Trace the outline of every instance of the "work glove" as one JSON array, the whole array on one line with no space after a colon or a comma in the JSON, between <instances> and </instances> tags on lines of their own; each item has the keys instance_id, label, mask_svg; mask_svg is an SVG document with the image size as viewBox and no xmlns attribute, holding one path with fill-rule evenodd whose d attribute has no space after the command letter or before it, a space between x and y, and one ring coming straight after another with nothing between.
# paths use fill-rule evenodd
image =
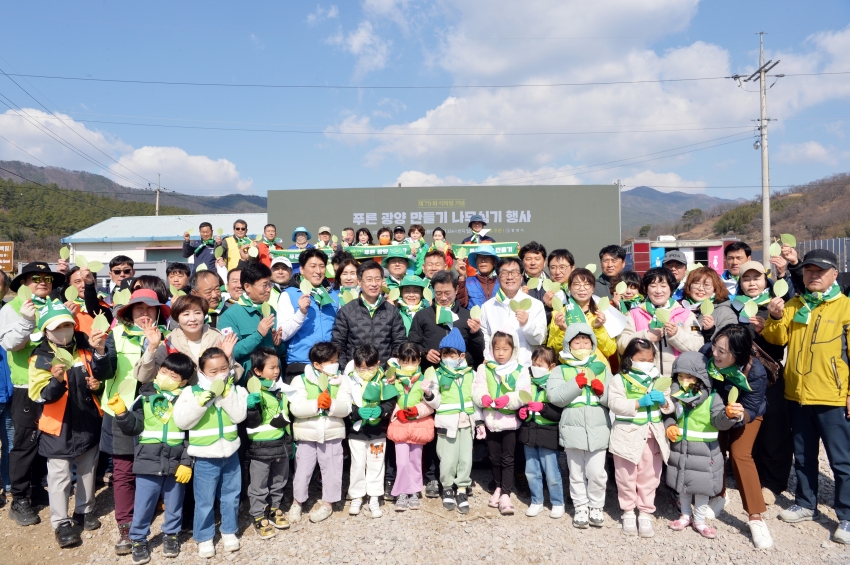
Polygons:
<instances>
[{"instance_id":1,"label":"work glove","mask_svg":"<svg viewBox=\"0 0 850 565\"><path fill-rule=\"evenodd\" d=\"M577 385L580 389L586 387L588 382L586 377L584 373L580 373L575 377L575 381Z\"/></svg>"},{"instance_id":2,"label":"work glove","mask_svg":"<svg viewBox=\"0 0 850 565\"><path fill-rule=\"evenodd\" d=\"M528 418L529 408L530 407L524 406L518 410L518 416L521 421L525 421Z\"/></svg>"},{"instance_id":3,"label":"work glove","mask_svg":"<svg viewBox=\"0 0 850 565\"><path fill-rule=\"evenodd\" d=\"M413 406L404 410L405 417L409 420L416 419L419 415L417 406Z\"/></svg>"},{"instance_id":4,"label":"work glove","mask_svg":"<svg viewBox=\"0 0 850 565\"><path fill-rule=\"evenodd\" d=\"M116 393L107 403L107 406L117 415L124 414L127 410L126 406L122 398Z\"/></svg>"},{"instance_id":5,"label":"work glove","mask_svg":"<svg viewBox=\"0 0 850 565\"><path fill-rule=\"evenodd\" d=\"M655 403L652 397L652 393L645 393L638 401L639 407L647 408L653 406Z\"/></svg>"},{"instance_id":6,"label":"work glove","mask_svg":"<svg viewBox=\"0 0 850 565\"><path fill-rule=\"evenodd\" d=\"M381 414L381 408L377 406L371 407L365 406L358 409L358 414L362 420L368 420L380 418Z\"/></svg>"},{"instance_id":7,"label":"work glove","mask_svg":"<svg viewBox=\"0 0 850 565\"><path fill-rule=\"evenodd\" d=\"M604 384L597 379L593 379L591 383L591 388L593 392L597 397L601 397L604 392Z\"/></svg>"},{"instance_id":8,"label":"work glove","mask_svg":"<svg viewBox=\"0 0 850 565\"><path fill-rule=\"evenodd\" d=\"M327 410L331 407L331 403L332 399L328 391L324 391L318 395L317 402L318 408L321 410Z\"/></svg>"},{"instance_id":9,"label":"work glove","mask_svg":"<svg viewBox=\"0 0 850 565\"><path fill-rule=\"evenodd\" d=\"M493 398L488 395L483 395L482 398L482 403L483 407L488 408L492 407L493 405Z\"/></svg>"},{"instance_id":10,"label":"work glove","mask_svg":"<svg viewBox=\"0 0 850 565\"><path fill-rule=\"evenodd\" d=\"M484 425L480 425L476 427L476 434L475 438L478 440L482 440L486 439L486 428Z\"/></svg>"},{"instance_id":11,"label":"work glove","mask_svg":"<svg viewBox=\"0 0 850 565\"><path fill-rule=\"evenodd\" d=\"M502 409L509 404L510 400L506 394L500 397L493 400L496 409Z\"/></svg>"},{"instance_id":12,"label":"work glove","mask_svg":"<svg viewBox=\"0 0 850 565\"><path fill-rule=\"evenodd\" d=\"M403 409L400 409L396 411L396 416L397 420L403 423L408 423L408 420Z\"/></svg>"},{"instance_id":13,"label":"work glove","mask_svg":"<svg viewBox=\"0 0 850 565\"><path fill-rule=\"evenodd\" d=\"M253 409L260 405L262 401L261 393L256 392L254 393L250 393L247 398L247 405L248 409Z\"/></svg>"},{"instance_id":14,"label":"work glove","mask_svg":"<svg viewBox=\"0 0 850 565\"><path fill-rule=\"evenodd\" d=\"M666 430L666 434L668 439L672 442L677 442L679 438L682 434L678 426L676 425L670 425Z\"/></svg>"},{"instance_id":15,"label":"work glove","mask_svg":"<svg viewBox=\"0 0 850 565\"><path fill-rule=\"evenodd\" d=\"M188 483L192 476L192 468L184 465L179 465L175 473L175 479L177 483L185 484Z\"/></svg>"},{"instance_id":16,"label":"work glove","mask_svg":"<svg viewBox=\"0 0 850 565\"><path fill-rule=\"evenodd\" d=\"M538 413L542 411L544 407L544 403L542 402L528 402L527 406L529 410L530 411L534 412L538 412Z\"/></svg>"},{"instance_id":17,"label":"work glove","mask_svg":"<svg viewBox=\"0 0 850 565\"><path fill-rule=\"evenodd\" d=\"M649 393L654 403L659 405L663 405L667 402L663 392L657 390L653 390L649 392Z\"/></svg>"},{"instance_id":18,"label":"work glove","mask_svg":"<svg viewBox=\"0 0 850 565\"><path fill-rule=\"evenodd\" d=\"M204 390L197 398L198 404L203 407L211 400L214 398L214 393L208 390Z\"/></svg>"}]
</instances>

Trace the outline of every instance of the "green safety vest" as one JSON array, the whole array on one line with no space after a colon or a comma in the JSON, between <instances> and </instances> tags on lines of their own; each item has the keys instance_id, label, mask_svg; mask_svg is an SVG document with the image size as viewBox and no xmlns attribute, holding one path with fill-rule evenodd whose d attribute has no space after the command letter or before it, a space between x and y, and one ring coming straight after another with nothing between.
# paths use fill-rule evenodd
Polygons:
<instances>
[{"instance_id":1,"label":"green safety vest","mask_svg":"<svg viewBox=\"0 0 850 565\"><path fill-rule=\"evenodd\" d=\"M441 397L441 403L435 412L438 414L456 414L463 412L469 415L474 414L474 407L472 399L472 386L474 373L470 368L462 373L460 378L453 379L453 382L447 387L440 387Z\"/></svg>"},{"instance_id":2,"label":"green safety vest","mask_svg":"<svg viewBox=\"0 0 850 565\"><path fill-rule=\"evenodd\" d=\"M28 387L29 383L29 360L38 343L35 343L30 339L24 347L16 351L10 351L8 357L12 383L16 387ZM20 309L23 304L23 302L19 296L6 305L20 315ZM36 309L36 325L38 318L38 309Z\"/></svg>"},{"instance_id":3,"label":"green safety vest","mask_svg":"<svg viewBox=\"0 0 850 565\"><path fill-rule=\"evenodd\" d=\"M262 390L260 394L262 398L262 424L255 428L246 428L248 438L253 441L270 441L282 438L291 429L288 425L284 428L278 428L269 424L277 415L282 413L287 420L288 405L288 401L285 394L281 394L280 399L268 391Z\"/></svg>"},{"instance_id":4,"label":"green safety vest","mask_svg":"<svg viewBox=\"0 0 850 565\"><path fill-rule=\"evenodd\" d=\"M317 399L322 391L317 384L313 383L307 379L305 374L300 375L304 384L308 399ZM336 398L339 387L339 385L329 384L328 391L332 399Z\"/></svg>"},{"instance_id":5,"label":"green safety vest","mask_svg":"<svg viewBox=\"0 0 850 565\"><path fill-rule=\"evenodd\" d=\"M400 410L406 409L415 406L421 402L424 397L424 392L421 387L424 377L423 375L411 388L409 392L405 391L403 386L397 377L394 385L399 395L397 401Z\"/></svg>"},{"instance_id":6,"label":"green safety vest","mask_svg":"<svg viewBox=\"0 0 850 565\"><path fill-rule=\"evenodd\" d=\"M191 446L208 446L213 444L220 439L224 439L228 441L235 441L238 437L237 427L231 420L227 412L213 404L209 407L204 415L195 427L189 430L189 442ZM196 398L201 396L204 391L199 385L193 385L192 391Z\"/></svg>"},{"instance_id":7,"label":"green safety vest","mask_svg":"<svg viewBox=\"0 0 850 565\"><path fill-rule=\"evenodd\" d=\"M566 364L561 366L562 375L565 381L573 380L580 373L584 371L588 382L588 384L574 400L568 404L568 407L595 406L599 406L599 399L593 392L589 384L594 378L598 379L604 384L606 376L604 372L600 375L597 375L586 365L579 367L574 367Z\"/></svg>"},{"instance_id":8,"label":"green safety vest","mask_svg":"<svg viewBox=\"0 0 850 565\"><path fill-rule=\"evenodd\" d=\"M127 338L125 334L123 325L119 323L114 327L112 331L117 357L117 364L113 378L105 380L104 389L101 401L101 405L104 411L111 416L116 416L109 406L108 402L114 393L125 379L134 379L133 368L141 359L143 352L143 348ZM120 395L126 406L131 406L136 396L136 387L131 387Z\"/></svg>"},{"instance_id":9,"label":"green safety vest","mask_svg":"<svg viewBox=\"0 0 850 565\"><path fill-rule=\"evenodd\" d=\"M661 423L661 414L660 409L657 405L653 405L645 408L639 408L637 415L633 417L618 415L614 418L618 421L630 422L639 425L644 425L650 422L657 423ZM633 400L637 401L652 389L652 381L647 385L645 390L641 390L635 386L626 376L621 374L627 399Z\"/></svg>"},{"instance_id":10,"label":"green safety vest","mask_svg":"<svg viewBox=\"0 0 850 565\"><path fill-rule=\"evenodd\" d=\"M494 399L501 397L506 393L515 392L515 390L510 390L504 385L502 381L496 379L495 370L488 365L485 365L486 381L489 396ZM500 409L485 407L484 410L494 410L508 415L512 415L516 414L516 410L511 410L506 408ZM518 380L523 367L519 366L511 375Z\"/></svg>"},{"instance_id":11,"label":"green safety vest","mask_svg":"<svg viewBox=\"0 0 850 565\"><path fill-rule=\"evenodd\" d=\"M718 430L711 424L711 408L715 392L712 392L707 399L695 408L690 409L683 407L682 413L677 419L677 425L682 431L682 435L677 441L701 442L706 443L718 440Z\"/></svg>"},{"instance_id":12,"label":"green safety vest","mask_svg":"<svg viewBox=\"0 0 850 565\"><path fill-rule=\"evenodd\" d=\"M146 397L143 404L144 416L144 429L141 433L139 443L144 444L149 444L164 443L170 446L176 446L182 444L185 438L185 431L181 430L174 424L172 418L164 425L153 412L150 405L150 397ZM174 399L168 401L173 405Z\"/></svg>"},{"instance_id":13,"label":"green safety vest","mask_svg":"<svg viewBox=\"0 0 850 565\"><path fill-rule=\"evenodd\" d=\"M531 386L533 401L546 403L548 399L545 388L540 388L532 382ZM533 417L533 421L539 425L554 425L559 422L552 421L543 417L538 413L534 413Z\"/></svg>"}]
</instances>

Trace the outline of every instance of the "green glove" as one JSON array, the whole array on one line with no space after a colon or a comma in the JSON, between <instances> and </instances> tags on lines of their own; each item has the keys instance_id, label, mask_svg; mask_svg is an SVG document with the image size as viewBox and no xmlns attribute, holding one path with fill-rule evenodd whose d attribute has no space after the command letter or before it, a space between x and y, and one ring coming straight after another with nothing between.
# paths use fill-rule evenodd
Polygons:
<instances>
[{"instance_id":1,"label":"green glove","mask_svg":"<svg viewBox=\"0 0 850 565\"><path fill-rule=\"evenodd\" d=\"M358 409L358 413L363 420L368 420L380 418L381 414L381 408L378 406L371 407L365 406Z\"/></svg>"},{"instance_id":2,"label":"green glove","mask_svg":"<svg viewBox=\"0 0 850 565\"><path fill-rule=\"evenodd\" d=\"M248 409L253 409L260 405L262 401L261 393L255 393L250 393L247 398L247 405Z\"/></svg>"},{"instance_id":3,"label":"green glove","mask_svg":"<svg viewBox=\"0 0 850 565\"><path fill-rule=\"evenodd\" d=\"M214 398L214 393L208 390L203 392L197 397L199 405L203 407L212 399Z\"/></svg>"}]
</instances>

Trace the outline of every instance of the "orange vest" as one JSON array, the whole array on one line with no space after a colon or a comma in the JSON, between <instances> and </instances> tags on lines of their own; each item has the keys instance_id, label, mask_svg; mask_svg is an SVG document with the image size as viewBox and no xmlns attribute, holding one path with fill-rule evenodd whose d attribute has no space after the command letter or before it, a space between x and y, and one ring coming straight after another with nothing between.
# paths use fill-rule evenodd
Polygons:
<instances>
[{"instance_id":1,"label":"orange vest","mask_svg":"<svg viewBox=\"0 0 850 565\"><path fill-rule=\"evenodd\" d=\"M56 402L44 404L42 414L38 423L39 430L50 435L57 436L60 434L68 399L68 391L66 390L62 397ZM89 376L93 377L91 365L92 355L91 351L85 350L77 350L84 363ZM95 395L92 393L92 397L102 417L102 411ZM65 377L67 383L68 374L66 370Z\"/></svg>"}]
</instances>

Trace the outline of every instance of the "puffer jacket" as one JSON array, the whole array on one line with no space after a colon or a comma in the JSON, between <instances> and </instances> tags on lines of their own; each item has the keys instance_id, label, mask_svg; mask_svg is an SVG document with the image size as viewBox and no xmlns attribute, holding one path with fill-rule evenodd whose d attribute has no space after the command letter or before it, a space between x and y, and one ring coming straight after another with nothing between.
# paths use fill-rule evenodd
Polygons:
<instances>
[{"instance_id":1,"label":"puffer jacket","mask_svg":"<svg viewBox=\"0 0 850 565\"><path fill-rule=\"evenodd\" d=\"M180 464L191 468L193 461L188 454L188 436L182 443L171 447L166 443L136 443L133 465L133 474L165 476L173 475ZM144 412L144 402L149 398L158 393L151 382L142 386L139 391L139 397L131 408L124 413L115 416L115 423L125 436L138 437L144 430L145 417ZM171 419L168 432L181 431ZM178 390L172 404L182 391Z\"/></svg>"},{"instance_id":2,"label":"puffer jacket","mask_svg":"<svg viewBox=\"0 0 850 565\"><path fill-rule=\"evenodd\" d=\"M226 396L215 397L211 405L200 406L191 387L185 387L175 403L172 417L175 423L179 428L191 431L200 421L206 412L215 406L225 411L233 424L239 424L245 420L247 411L247 399L248 393L246 389L234 384ZM225 438L218 439L215 443L206 446L188 445L187 452L191 457L213 458L227 458L237 452L241 444L241 440L238 436L234 441L230 441ZM199 386L205 390L209 390L209 382L199 379Z\"/></svg>"},{"instance_id":3,"label":"puffer jacket","mask_svg":"<svg viewBox=\"0 0 850 565\"><path fill-rule=\"evenodd\" d=\"M671 443L666 476L667 486L681 494L692 494L710 496L716 496L722 491L724 476L724 459L718 441L702 442L681 440ZM674 366L674 374L684 373L697 377L701 386L700 395L689 402L671 397L671 402L675 403L675 411L664 416L664 429L677 425L677 419L686 409L691 410L711 400L711 424L720 431L729 429L737 422L726 417L724 402L718 393L713 393L711 380L706 370L704 356L698 353L688 352L681 354ZM670 395L674 395L680 391L679 382L673 382Z\"/></svg>"},{"instance_id":4,"label":"puffer jacket","mask_svg":"<svg viewBox=\"0 0 850 565\"><path fill-rule=\"evenodd\" d=\"M740 369L746 377L751 390L739 389L739 397L738 401L743 407L745 412L743 420L735 423L734 428L742 427L759 417L764 415L767 407L766 394L768 383L767 374L765 368L757 358L751 357L750 361L746 367ZM734 385L726 381L720 381L712 379L712 385L715 391L719 393L724 404L727 403L728 395ZM708 361L712 354L711 345L707 344L701 351Z\"/></svg>"},{"instance_id":5,"label":"puffer jacket","mask_svg":"<svg viewBox=\"0 0 850 565\"><path fill-rule=\"evenodd\" d=\"M785 397L789 400L805 405L846 406L850 376L850 362L847 355L847 343L850 338L850 298L842 295L832 301L820 304L811 311L809 324L794 323L793 318L802 305L802 300L798 295L786 303L782 317L779 321L768 315L762 334L766 341L775 345L788 346L787 363L784 373L785 385Z\"/></svg>"},{"instance_id":6,"label":"puffer jacket","mask_svg":"<svg viewBox=\"0 0 850 565\"><path fill-rule=\"evenodd\" d=\"M606 387L608 394L608 405L612 422L609 449L611 453L635 464L639 463L643 453L645 445L651 434L658 443L663 461L668 461L670 451L669 444L663 422L640 425L631 422L615 420L617 415L632 417L637 416L636 400L626 398L625 386L622 375L617 373L611 380L610 387ZM661 414L671 413L675 408L669 397L670 391L664 393L667 401L665 405L660 407Z\"/></svg>"},{"instance_id":7,"label":"puffer jacket","mask_svg":"<svg viewBox=\"0 0 850 565\"><path fill-rule=\"evenodd\" d=\"M407 340L407 334L402 317L396 306L381 298L381 302L371 317L362 299L358 298L342 306L337 313L332 332L332 341L340 350L339 364L344 367L353 357L354 348L363 344L371 344L378 349L380 359L385 360L391 358L395 349Z\"/></svg>"},{"instance_id":8,"label":"puffer jacket","mask_svg":"<svg viewBox=\"0 0 850 565\"><path fill-rule=\"evenodd\" d=\"M519 392L524 390L530 394L531 390L531 382L528 368L518 365L520 371L514 391L507 394L509 402L503 409L515 411L514 413L506 414L494 409L486 409L483 405L482 397L490 394L487 385L487 365L485 363L480 365L475 375L472 392L474 405L484 413L484 423L488 431L497 432L520 429L520 421L515 412L524 404L519 396ZM510 330L514 345L511 361L518 362L519 348L519 339L516 330ZM496 378L500 378L497 373Z\"/></svg>"},{"instance_id":9,"label":"puffer jacket","mask_svg":"<svg viewBox=\"0 0 850 565\"><path fill-rule=\"evenodd\" d=\"M292 439L289 415L283 411L279 413L268 422L264 422L262 403L253 408L247 408L246 417L242 427L249 429L257 428L264 424L268 424L275 428L284 429L284 434L281 438L269 440L253 440L248 437L246 431L247 450L246 455L249 460L269 461L281 458L289 459L292 448ZM271 393L280 401L281 397L285 392L277 391ZM285 429L289 427L289 432Z\"/></svg>"},{"instance_id":10,"label":"puffer jacket","mask_svg":"<svg viewBox=\"0 0 850 565\"><path fill-rule=\"evenodd\" d=\"M386 437L390 418L394 412L396 402L395 397L391 397L378 403L381 410L380 420L374 425L363 421L359 414L358 409L363 406L362 395L364 381L356 372L353 359L346 366L343 373L350 382L351 394L353 406L350 414L346 418L346 435L348 439L367 441ZM391 388L394 393L393 387L389 385L381 372L380 377L382 386Z\"/></svg>"},{"instance_id":11,"label":"puffer jacket","mask_svg":"<svg viewBox=\"0 0 850 565\"><path fill-rule=\"evenodd\" d=\"M703 329L703 320L704 316L698 306L692 310L705 343L709 343L717 331L728 325L736 324L738 321L738 314L732 309L730 300L714 303L714 310L711 316L714 320L714 324L711 328ZM682 303L687 305L686 300Z\"/></svg>"},{"instance_id":12,"label":"puffer jacket","mask_svg":"<svg viewBox=\"0 0 850 565\"><path fill-rule=\"evenodd\" d=\"M426 444L433 440L435 432L434 419L432 415L439 406L441 401L441 396L439 390L439 385L436 381L427 379L423 376L413 384L411 388L418 387L424 391L429 390L433 395L430 401L424 397L415 406L419 414L415 419L404 422L398 419L398 412L403 409L401 404L404 399L404 394L397 396L387 433L387 438L394 442L421 445Z\"/></svg>"},{"instance_id":13,"label":"puffer jacket","mask_svg":"<svg viewBox=\"0 0 850 565\"><path fill-rule=\"evenodd\" d=\"M336 396L332 401L326 416L321 414L317 404L317 399L308 399L304 381L305 379L313 384L317 384L317 376L313 369L312 365L306 365L304 375L294 377L290 384L295 390L294 394L290 397L290 412L293 417L293 437L295 441L305 441L321 443L331 440L345 438L345 424L343 419L350 414L352 405L350 380L340 374L328 380L330 384L339 386Z\"/></svg>"},{"instance_id":14,"label":"puffer jacket","mask_svg":"<svg viewBox=\"0 0 850 565\"><path fill-rule=\"evenodd\" d=\"M666 346L664 340L652 343L655 351L655 363L662 375L668 376L672 375L672 364L681 352L688 351L698 351L705 343L693 313L677 304L671 311L671 322L677 325L678 329L675 335L666 337ZM627 316L627 326L616 339L618 352L622 355L631 340L638 337L647 339L651 317L642 307L638 306L631 310Z\"/></svg>"}]
</instances>

